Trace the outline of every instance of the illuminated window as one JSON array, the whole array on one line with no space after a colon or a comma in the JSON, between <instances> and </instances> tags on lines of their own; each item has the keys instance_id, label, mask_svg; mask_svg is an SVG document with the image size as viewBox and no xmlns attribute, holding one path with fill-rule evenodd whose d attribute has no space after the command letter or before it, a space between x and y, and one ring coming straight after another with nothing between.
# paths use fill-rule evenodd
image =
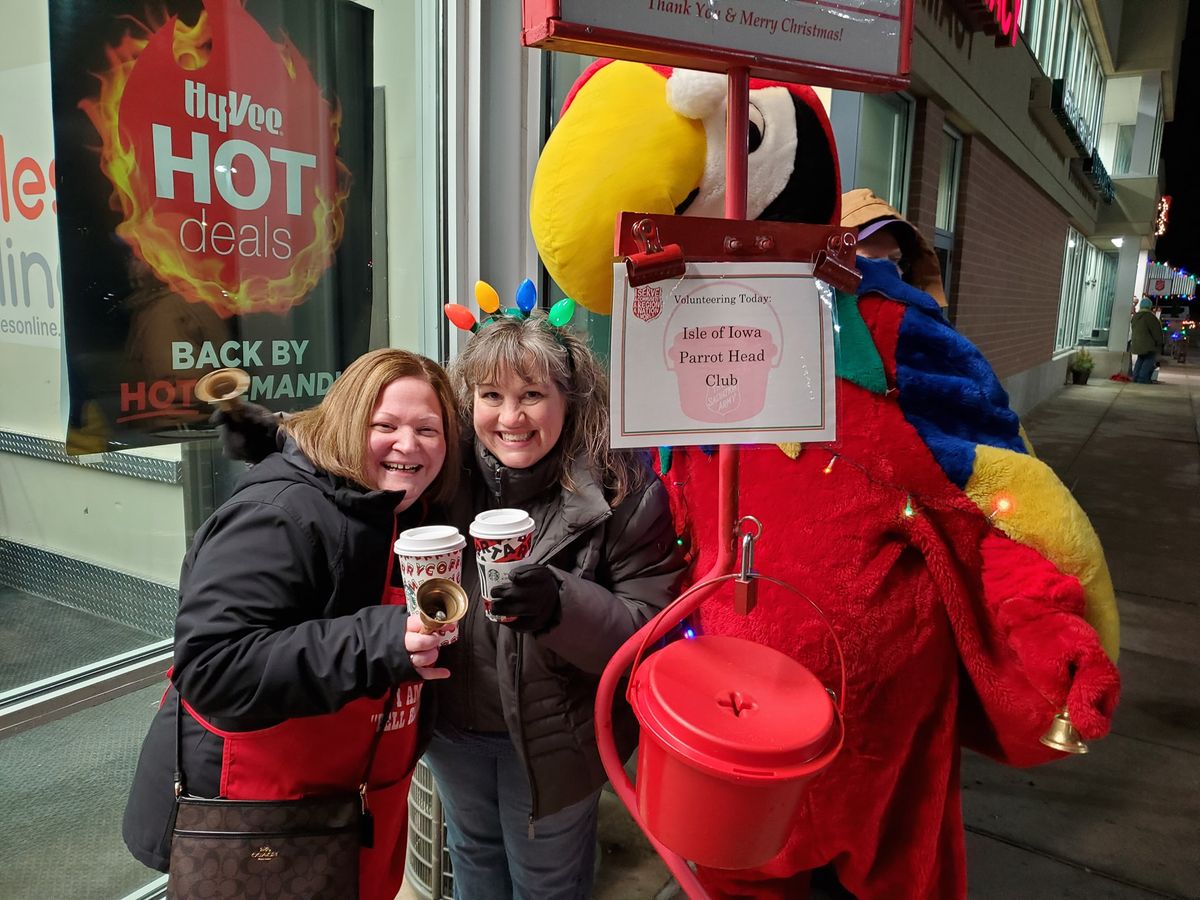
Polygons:
<instances>
[{"instance_id":1,"label":"illuminated window","mask_svg":"<svg viewBox=\"0 0 1200 900\"><path fill-rule=\"evenodd\" d=\"M1081 345L1106 345L1115 295L1118 254L1103 251L1085 239L1075 228L1069 228L1065 249L1055 350L1060 351Z\"/></svg>"},{"instance_id":2,"label":"illuminated window","mask_svg":"<svg viewBox=\"0 0 1200 900\"><path fill-rule=\"evenodd\" d=\"M1104 97L1105 80L1097 49L1088 27L1081 0L1029 0L1024 17L1024 38L1045 75L1052 80L1062 79L1081 114L1089 133L1080 136L1090 145L1096 143Z\"/></svg>"},{"instance_id":3,"label":"illuminated window","mask_svg":"<svg viewBox=\"0 0 1200 900\"><path fill-rule=\"evenodd\" d=\"M60 321L63 303L59 263L78 264L59 243L56 208L38 201L36 217L0 222L0 239L22 292L19 310L7 279L0 293L0 374L7 388L0 409L0 758L8 825L0 839L0 897L157 897L165 879L132 858L120 840L121 819L143 736L162 692L171 651L180 564L193 531L226 496L246 466L224 459L214 435L166 430L166 443L116 452L104 415L105 394L83 407L77 448L96 452L70 457L65 454L67 380ZM343 150L351 147L351 122L374 102L374 126L356 140L362 166L351 169L351 200L374 214L343 240L371 244L371 272L352 283L375 304L354 325L371 343L437 351L434 337L426 341L421 302L433 308L431 334L442 318L436 284L443 265L438 235L454 226L438 216L442 163L433 151L446 129L434 110L449 72L437 55L460 36L443 32L445 0L399 3L386 0L247 5L269 37L286 34L291 64L301 57L321 79L357 51L375 65L328 101L340 100ZM0 35L0 144L11 168L23 160L45 185L54 154L48 5L8 2ZM141 319L123 348L83 356L83 367L145 372L170 370L173 339L208 340L218 326L215 312L202 321L194 312L205 305L185 302L145 270L136 291L104 308L102 328L125 332L128 320ZM112 27L89 43L99 61L134 20L119 14L136 4L48 4L57 16L111 16ZM330 309L310 302L303 307L314 331L328 332L330 344L361 339L341 332ZM152 23L177 10L190 23L200 3L155 4L148 16ZM286 110L316 121L317 95L295 100L288 89ZM154 107L171 108L166 89L151 80ZM236 336L261 345L258 323L251 320ZM252 122L263 95L240 94ZM255 62L234 56L229 67L244 76ZM366 44L371 32L360 6L373 9L374 47ZM99 145L99 137L71 132L72 140ZM323 8L347 14L332 21L318 14ZM94 62L78 62L80 74L98 71ZM324 282L344 285L331 270ZM236 34L233 24L213 41ZM66 294L68 311L79 297Z\"/></svg>"}]
</instances>

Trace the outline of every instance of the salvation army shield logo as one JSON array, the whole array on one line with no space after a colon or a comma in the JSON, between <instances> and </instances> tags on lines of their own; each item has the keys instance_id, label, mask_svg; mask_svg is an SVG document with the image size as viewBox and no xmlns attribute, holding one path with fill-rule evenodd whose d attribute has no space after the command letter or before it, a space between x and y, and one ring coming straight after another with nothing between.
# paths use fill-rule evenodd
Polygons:
<instances>
[{"instance_id":1,"label":"salvation army shield logo","mask_svg":"<svg viewBox=\"0 0 1200 900\"><path fill-rule=\"evenodd\" d=\"M654 320L661 314L663 306L662 299L662 288L657 286L650 285L636 287L632 308L633 315L639 319L648 322Z\"/></svg>"}]
</instances>

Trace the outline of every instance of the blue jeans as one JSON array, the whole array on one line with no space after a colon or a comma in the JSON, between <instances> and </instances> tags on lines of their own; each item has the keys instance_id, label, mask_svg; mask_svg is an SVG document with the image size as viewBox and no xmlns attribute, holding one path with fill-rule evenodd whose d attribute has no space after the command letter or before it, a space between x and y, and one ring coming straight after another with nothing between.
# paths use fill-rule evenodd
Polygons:
<instances>
[{"instance_id":1,"label":"blue jeans","mask_svg":"<svg viewBox=\"0 0 1200 900\"><path fill-rule=\"evenodd\" d=\"M1137 383L1150 384L1156 364L1157 356L1157 352L1151 350L1151 352L1137 355L1135 364L1133 368L1132 380Z\"/></svg>"},{"instance_id":2,"label":"blue jeans","mask_svg":"<svg viewBox=\"0 0 1200 900\"><path fill-rule=\"evenodd\" d=\"M600 790L581 801L535 822L530 836L531 791L525 769L508 735L438 730L424 758L433 773L441 800L452 864L455 900L586 900L592 893Z\"/></svg>"}]
</instances>

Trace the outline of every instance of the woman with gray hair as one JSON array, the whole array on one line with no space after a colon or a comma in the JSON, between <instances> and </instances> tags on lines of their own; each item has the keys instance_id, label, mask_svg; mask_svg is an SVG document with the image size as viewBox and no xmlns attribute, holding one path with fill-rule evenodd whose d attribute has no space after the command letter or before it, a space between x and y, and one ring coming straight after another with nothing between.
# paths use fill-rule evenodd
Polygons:
<instances>
[{"instance_id":1,"label":"woman with gray hair","mask_svg":"<svg viewBox=\"0 0 1200 900\"><path fill-rule=\"evenodd\" d=\"M599 792L606 778L596 745L593 709L598 677L617 648L671 600L685 564L673 528L666 492L642 455L608 447L607 379L596 358L578 337L536 310L527 317L496 316L480 328L450 369L464 419L474 431L464 447L464 470L451 516L464 533L480 510L515 507L527 510L537 526L528 562L512 571L511 583L492 590L494 622L483 613L476 567L464 566L463 584L473 599L457 643L443 649L442 662L454 675L440 686L435 736L425 757L437 780L446 822L457 898L481 900L492 898L585 898L591 894ZM615 713L614 730L624 756L636 746L637 726L627 706Z\"/></svg>"}]
</instances>

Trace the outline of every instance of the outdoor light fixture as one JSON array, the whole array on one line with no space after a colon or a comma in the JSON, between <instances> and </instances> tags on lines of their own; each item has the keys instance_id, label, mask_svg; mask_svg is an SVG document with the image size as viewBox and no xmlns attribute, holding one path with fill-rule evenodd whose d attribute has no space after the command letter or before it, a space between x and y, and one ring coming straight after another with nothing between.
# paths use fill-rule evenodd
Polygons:
<instances>
[{"instance_id":1,"label":"outdoor light fixture","mask_svg":"<svg viewBox=\"0 0 1200 900\"><path fill-rule=\"evenodd\" d=\"M1113 246L1118 248L1122 247L1124 242L1124 238L1120 236L1111 238L1111 242Z\"/></svg>"}]
</instances>

